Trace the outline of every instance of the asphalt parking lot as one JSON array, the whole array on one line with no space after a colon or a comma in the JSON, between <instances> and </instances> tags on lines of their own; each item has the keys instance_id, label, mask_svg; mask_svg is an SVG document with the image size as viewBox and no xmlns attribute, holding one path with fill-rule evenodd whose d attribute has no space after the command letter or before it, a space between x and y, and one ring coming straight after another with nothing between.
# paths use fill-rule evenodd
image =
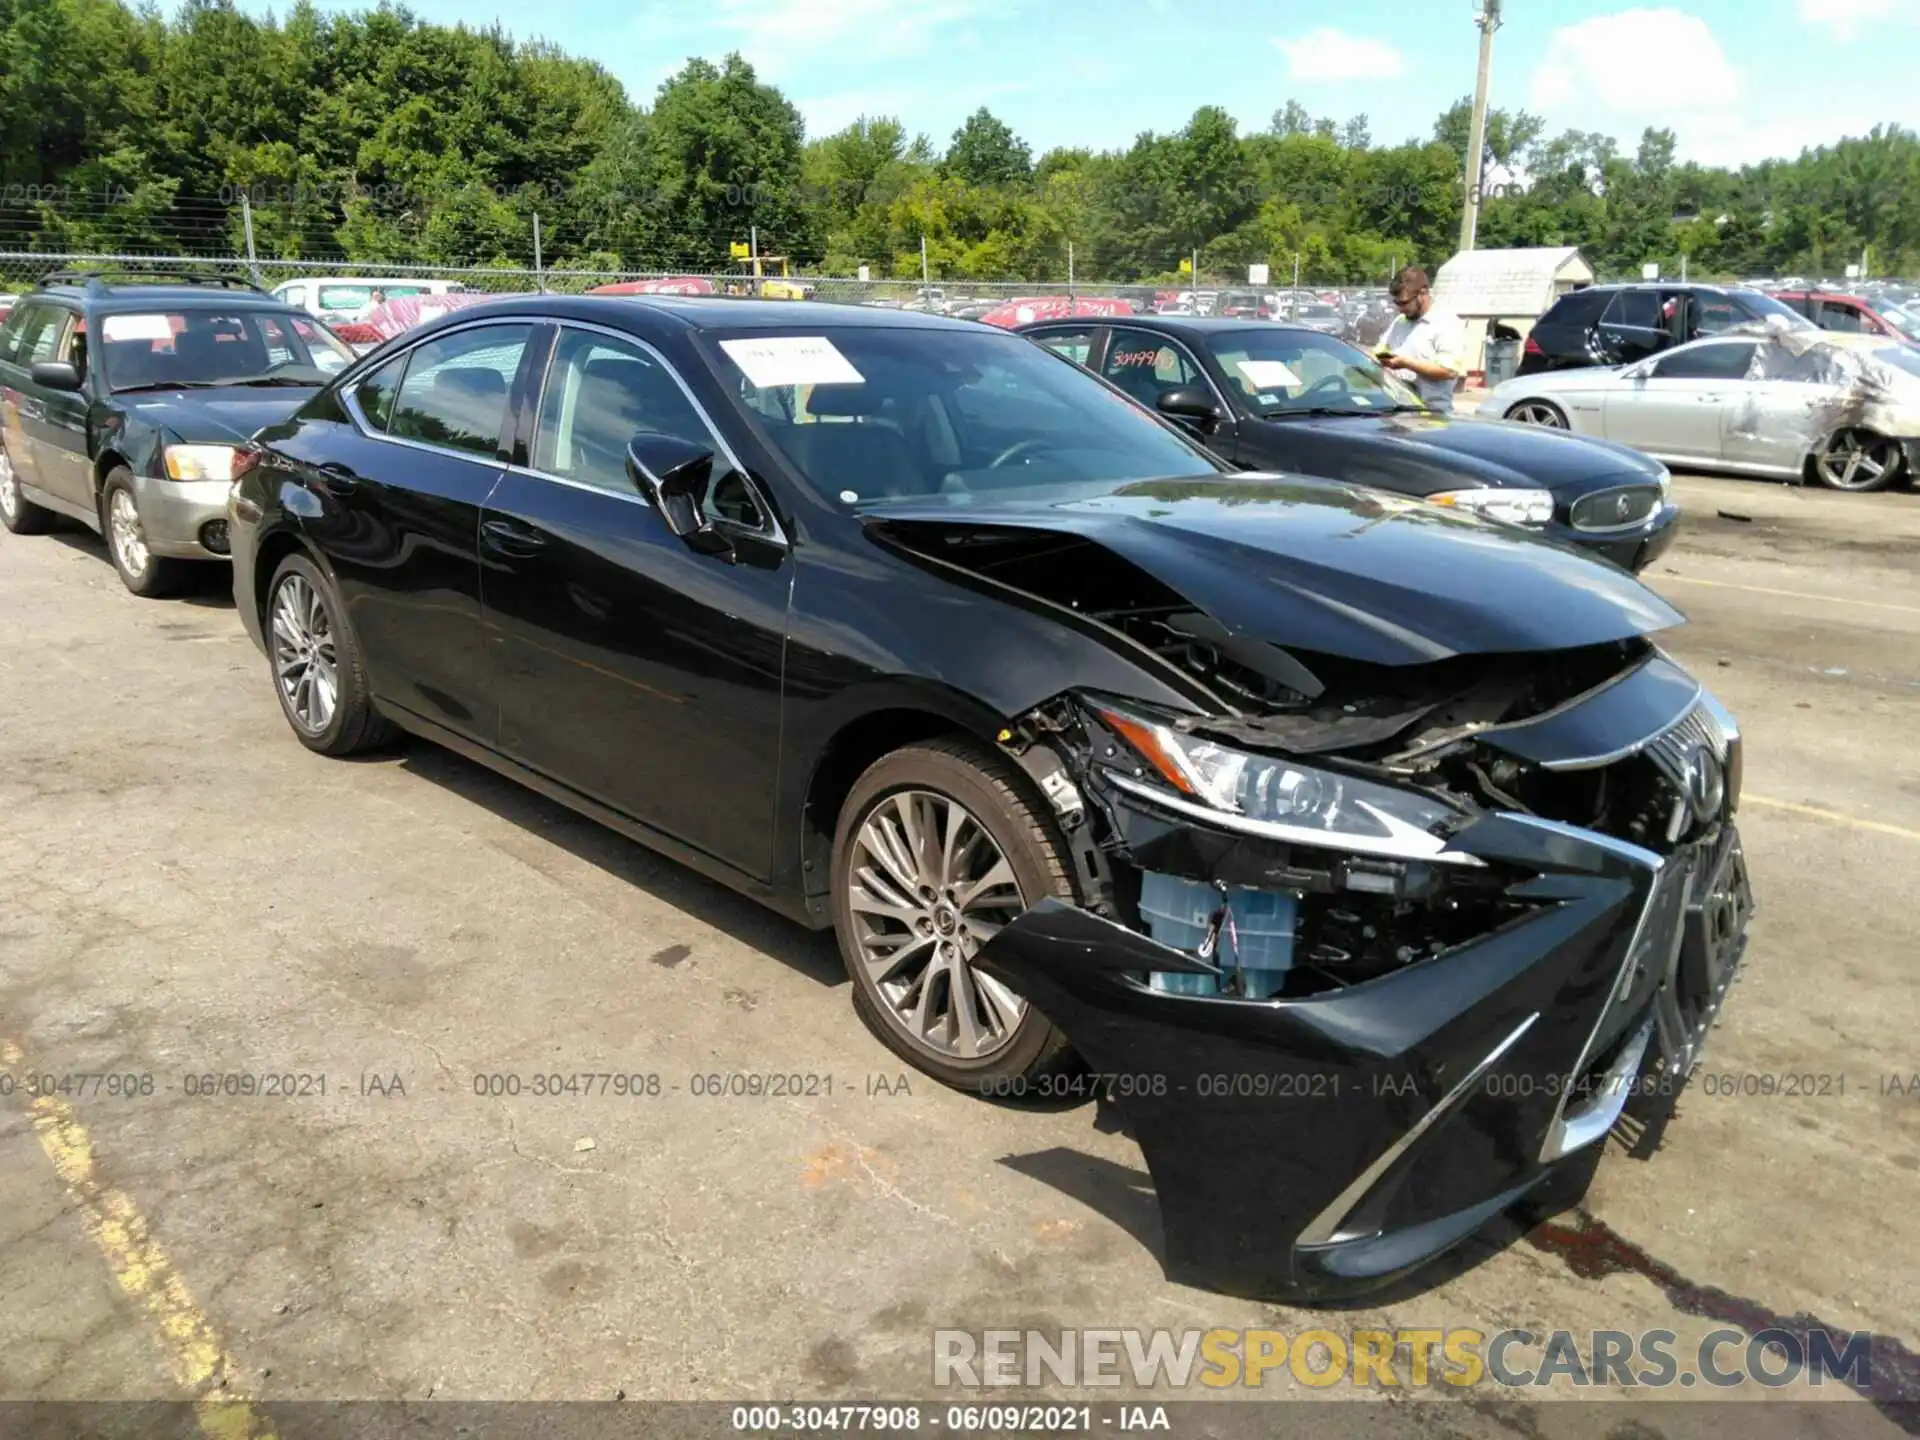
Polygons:
<instances>
[{"instance_id":1,"label":"asphalt parking lot","mask_svg":"<svg viewBox=\"0 0 1920 1440\"><path fill-rule=\"evenodd\" d=\"M294 742L218 576L181 601L128 596L92 535L0 539L0 1063L0 1399L165 1399L219 1392L274 1404L309 1399L888 1397L929 1395L933 1329L1305 1326L1312 1316L1170 1285L1156 1262L1157 1216L1138 1151L1102 1107L1001 1109L911 1076L857 1024L834 946L472 764L419 743L360 764L323 761ZM1742 824L1761 907L1746 967L1704 1065L1718 1092L1696 1081L1651 1160L1610 1155L1582 1214L1544 1231L1505 1227L1423 1288L1338 1316L1340 1325L1675 1331L1682 1338L1785 1318L1878 1336L1876 1355L1920 1385L1920 1276L1909 1207L1920 1169L1920 1014L1912 894L1920 853L1920 495L1849 496L1707 477L1681 477L1688 529L1647 578L1692 617L1671 645L1742 718L1748 751ZM822 1076L798 1099L700 1094L731 1071ZM627 1094L532 1096L531 1076L560 1072L631 1076ZM21 1083L30 1075L136 1077L82 1087L36 1110ZM1805 1433L1804 1412L1755 1403L1744 1434ZM1513 1427L1455 1395L1439 1434ZM221 1094L220 1076L289 1077L293 1095ZM1274 1372L1261 1394L1348 1399ZM1607 1433L1570 1411L1533 1433ZM1856 1434L1896 1423L1855 1404ZM1775 1401L1803 1392L1747 1388L1739 1398Z\"/></svg>"}]
</instances>

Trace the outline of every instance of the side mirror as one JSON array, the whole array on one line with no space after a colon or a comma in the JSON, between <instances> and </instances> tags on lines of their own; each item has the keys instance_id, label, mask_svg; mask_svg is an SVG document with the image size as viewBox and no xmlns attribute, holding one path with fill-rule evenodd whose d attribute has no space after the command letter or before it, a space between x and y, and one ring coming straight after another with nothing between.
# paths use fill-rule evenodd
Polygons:
<instances>
[{"instance_id":1,"label":"side mirror","mask_svg":"<svg viewBox=\"0 0 1920 1440\"><path fill-rule=\"evenodd\" d=\"M626 463L627 473L637 489L651 499L670 530L700 554L731 553L732 543L713 527L700 506L710 483L714 454L711 449L675 436L644 431L629 441Z\"/></svg>"},{"instance_id":2,"label":"side mirror","mask_svg":"<svg viewBox=\"0 0 1920 1440\"><path fill-rule=\"evenodd\" d=\"M81 387L80 377L74 365L64 361L39 361L32 364L30 374L32 382L45 388L62 391L78 391Z\"/></svg>"},{"instance_id":3,"label":"side mirror","mask_svg":"<svg viewBox=\"0 0 1920 1440\"><path fill-rule=\"evenodd\" d=\"M1176 418L1207 422L1219 419L1219 409L1210 393L1202 386L1185 386L1162 392L1157 401L1157 408L1161 413Z\"/></svg>"}]
</instances>

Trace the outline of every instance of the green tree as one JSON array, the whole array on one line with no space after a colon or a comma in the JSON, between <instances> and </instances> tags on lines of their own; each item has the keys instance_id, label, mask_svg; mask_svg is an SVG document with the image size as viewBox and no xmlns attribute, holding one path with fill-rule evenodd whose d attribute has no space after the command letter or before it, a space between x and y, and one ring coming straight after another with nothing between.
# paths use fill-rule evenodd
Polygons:
<instances>
[{"instance_id":1,"label":"green tree","mask_svg":"<svg viewBox=\"0 0 1920 1440\"><path fill-rule=\"evenodd\" d=\"M1014 186L1023 185L1032 178L1031 149L1006 125L982 106L956 130L943 161L943 174L964 184L981 187Z\"/></svg>"}]
</instances>

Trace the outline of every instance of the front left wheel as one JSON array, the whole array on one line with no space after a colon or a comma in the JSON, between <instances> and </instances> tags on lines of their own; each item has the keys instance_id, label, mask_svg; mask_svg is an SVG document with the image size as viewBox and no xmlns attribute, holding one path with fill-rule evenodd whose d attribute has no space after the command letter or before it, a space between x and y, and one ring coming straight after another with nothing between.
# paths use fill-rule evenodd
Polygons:
<instances>
[{"instance_id":1,"label":"front left wheel","mask_svg":"<svg viewBox=\"0 0 1920 1440\"><path fill-rule=\"evenodd\" d=\"M834 919L858 1014L884 1044L921 1070L956 1088L993 1092L1000 1084L1069 1071L1077 1062L1064 1034L1002 981L973 966L972 957L1006 924L1044 897L1075 898L1061 843L1018 772L984 747L962 740L938 740L901 749L874 763L856 782L841 811L832 860Z\"/></svg>"},{"instance_id":2,"label":"front left wheel","mask_svg":"<svg viewBox=\"0 0 1920 1440\"><path fill-rule=\"evenodd\" d=\"M184 577L184 562L152 554L138 510L131 471L118 466L109 473L102 488L100 502L103 527L111 560L127 589L142 598L156 598L173 593Z\"/></svg>"}]
</instances>

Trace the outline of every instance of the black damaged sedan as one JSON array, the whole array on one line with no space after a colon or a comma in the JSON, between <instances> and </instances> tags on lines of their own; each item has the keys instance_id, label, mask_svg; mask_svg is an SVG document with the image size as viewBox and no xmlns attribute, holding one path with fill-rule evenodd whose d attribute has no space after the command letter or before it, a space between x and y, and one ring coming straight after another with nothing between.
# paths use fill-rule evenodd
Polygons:
<instances>
[{"instance_id":1,"label":"black damaged sedan","mask_svg":"<svg viewBox=\"0 0 1920 1440\"><path fill-rule=\"evenodd\" d=\"M941 1081L995 1095L1058 1093L1089 1070L1126 1113L1153 1173L1174 1273L1221 1289L1307 1298L1359 1291L1419 1266L1516 1201L1577 1182L1632 1093L1682 1082L1741 956L1751 902L1735 827L1742 744L1733 718L1653 642L1682 617L1619 569L1468 514L1345 483L1236 472L1090 374L1017 337L942 318L797 303L535 296L462 310L367 358L269 431L230 497L237 600L294 734L313 751L345 756L402 730L447 745L839 938L857 1010L881 1042Z\"/></svg>"},{"instance_id":2,"label":"black damaged sedan","mask_svg":"<svg viewBox=\"0 0 1920 1440\"><path fill-rule=\"evenodd\" d=\"M1623 444L1503 421L1435 414L1369 356L1344 340L1302 326L1199 317L1138 316L1121 321L1068 320L1033 323L1019 332L1097 372L1145 406L1182 424L1218 454L1244 468L1306 474L1377 487L1529 528L1639 572L1672 545L1680 516L1665 465Z\"/></svg>"}]
</instances>

